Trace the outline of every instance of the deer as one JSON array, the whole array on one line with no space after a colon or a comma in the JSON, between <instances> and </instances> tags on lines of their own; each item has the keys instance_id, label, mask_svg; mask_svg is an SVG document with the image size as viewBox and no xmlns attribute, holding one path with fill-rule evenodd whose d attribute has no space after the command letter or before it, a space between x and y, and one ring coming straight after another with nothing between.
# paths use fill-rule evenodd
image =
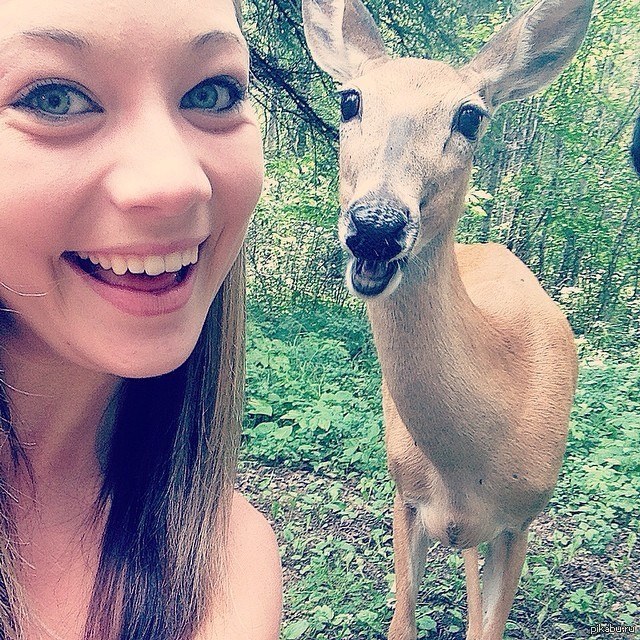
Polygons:
<instances>
[{"instance_id":1,"label":"deer","mask_svg":"<svg viewBox=\"0 0 640 640\"><path fill-rule=\"evenodd\" d=\"M436 60L389 57L372 15L360 0L302 0L305 39L315 63L338 83L341 115L339 165L340 211L337 234L347 251L346 284L352 294L364 300L382 373L382 398L388 468L396 486L393 510L393 541L396 601L387 639L416 640L416 600L429 548L436 541L462 551L467 589L467 640L501 640L525 561L529 526L547 504L556 484L564 453L577 375L577 358L573 334L562 311L544 290L531 270L506 247L494 243L463 245L454 242L456 224L464 209L474 155L495 110L505 102L523 99L550 83L574 57L586 33L594 0L543 0L508 21L467 64L457 68ZM486 543L481 579L478 545Z\"/></svg>"}]
</instances>

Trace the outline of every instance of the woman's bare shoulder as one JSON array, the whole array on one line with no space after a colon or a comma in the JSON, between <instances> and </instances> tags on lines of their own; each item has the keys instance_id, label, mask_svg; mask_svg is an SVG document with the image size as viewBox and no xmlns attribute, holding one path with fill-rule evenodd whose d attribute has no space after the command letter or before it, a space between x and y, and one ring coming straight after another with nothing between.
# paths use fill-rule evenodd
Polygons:
<instances>
[{"instance_id":1,"label":"woman's bare shoulder","mask_svg":"<svg viewBox=\"0 0 640 640\"><path fill-rule=\"evenodd\" d=\"M240 494L235 492L230 521L227 587L224 606L219 607L205 633L200 634L196 640L278 640L282 608L282 582L280 561L277 542L273 530L265 517Z\"/></svg>"}]
</instances>

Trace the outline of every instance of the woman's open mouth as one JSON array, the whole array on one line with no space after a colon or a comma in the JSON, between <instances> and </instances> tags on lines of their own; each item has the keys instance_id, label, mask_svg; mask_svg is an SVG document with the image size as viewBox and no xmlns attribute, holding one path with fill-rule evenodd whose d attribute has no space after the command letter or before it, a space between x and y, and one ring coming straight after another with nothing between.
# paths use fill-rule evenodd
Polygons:
<instances>
[{"instance_id":1,"label":"woman's open mouth","mask_svg":"<svg viewBox=\"0 0 640 640\"><path fill-rule=\"evenodd\" d=\"M133 315L142 316L160 315L174 311L186 304L193 287L189 286L196 267L200 246L176 252L163 256L126 256L99 254L69 251L63 253L62 258L95 292L121 310Z\"/></svg>"}]
</instances>

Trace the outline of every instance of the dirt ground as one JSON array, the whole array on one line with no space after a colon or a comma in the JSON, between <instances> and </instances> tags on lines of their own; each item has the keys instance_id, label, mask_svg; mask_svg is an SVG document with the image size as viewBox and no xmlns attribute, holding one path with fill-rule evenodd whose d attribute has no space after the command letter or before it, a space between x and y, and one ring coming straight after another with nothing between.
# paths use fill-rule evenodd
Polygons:
<instances>
[{"instance_id":1,"label":"dirt ground","mask_svg":"<svg viewBox=\"0 0 640 640\"><path fill-rule=\"evenodd\" d=\"M600 581L607 590L612 590L621 596L620 600L640 604L640 553L636 544L626 569L617 574L609 565L628 556L628 549L612 544L605 555L597 555L581 550L568 563L561 565L560 574L565 584L571 591ZM278 536L281 532L283 525L299 517L294 509L281 508L274 520L271 516L271 496L283 496L289 494L304 494L311 482L333 481L337 478L329 479L307 470L293 470L281 467L265 467L253 462L243 461L238 482L240 489L254 505L262 511L272 523ZM345 485L340 499L349 506L350 518L326 517L312 523L315 533L339 538L363 549L370 541L369 532L375 527L383 526L390 532L390 514L381 520L365 507L355 486L338 478ZM543 555L552 549L551 537L555 529L570 535L576 525L571 519L554 519L544 512L532 525L533 534L529 552ZM558 636L551 623L540 628L541 640L572 640L576 638L600 638L610 640L630 640L640 637L640 633L635 635L585 631L583 635L572 632ZM450 553L439 546L431 551L430 564L432 571L451 571L444 561ZM366 566L366 576L376 582L381 590L389 588L384 578L390 568L379 566ZM283 562L285 590L294 584L296 574L285 556ZM537 626L537 611L532 607L525 620L520 620L528 629ZM428 637L443 640L464 640L464 633L444 633ZM269 492L264 492L256 488L268 478ZM510 638L519 640L525 637L511 631ZM290 612L285 609L284 616L285 622L290 619ZM385 640L382 636L359 640ZM428 606L428 601L421 606Z\"/></svg>"}]
</instances>

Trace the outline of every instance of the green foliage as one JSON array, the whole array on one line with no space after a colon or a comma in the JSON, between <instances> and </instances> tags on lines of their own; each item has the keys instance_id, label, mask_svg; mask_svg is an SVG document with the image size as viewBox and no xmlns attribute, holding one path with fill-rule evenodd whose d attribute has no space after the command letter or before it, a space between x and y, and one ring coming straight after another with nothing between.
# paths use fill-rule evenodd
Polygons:
<instances>
[{"instance_id":1,"label":"green foliage","mask_svg":"<svg viewBox=\"0 0 640 640\"><path fill-rule=\"evenodd\" d=\"M337 185L334 165L320 175L311 155L299 159L285 158L271 158L267 163L265 185L247 238L248 284L252 299L277 308L283 308L298 299L310 299L344 302L346 295L343 283L342 253L337 242L335 229L337 218Z\"/></svg>"},{"instance_id":2,"label":"green foliage","mask_svg":"<svg viewBox=\"0 0 640 640\"><path fill-rule=\"evenodd\" d=\"M581 381L575 400L570 440L562 478L552 504L558 513L578 515L579 521L570 544L574 547L585 547L604 553L608 544L619 538L622 529L626 529L634 542L640 526L640 372L637 361L617 363L602 355L583 358Z\"/></svg>"},{"instance_id":3,"label":"green foliage","mask_svg":"<svg viewBox=\"0 0 640 640\"><path fill-rule=\"evenodd\" d=\"M249 406L243 456L245 469L256 469L256 479L246 489L276 523L287 580L283 639L318 640L383 640L394 602L391 534L392 486L385 467L381 429L380 376L365 317L351 309L308 304L277 316L257 305L250 307L248 370L248 400ZM633 570L637 576L640 490L640 371L637 352L629 352L626 361L597 352L583 343L580 377L564 467L548 512L535 522L524 572L507 629L511 640L588 636L589 628L599 624L637 624L640 613L633 594ZM430 552L418 608L420 639L461 639L466 618L465 591L461 556L436 546Z\"/></svg>"},{"instance_id":4,"label":"green foliage","mask_svg":"<svg viewBox=\"0 0 640 640\"><path fill-rule=\"evenodd\" d=\"M280 318L261 317L249 326L247 370L249 388L248 407L249 420L245 432L251 450L256 457L270 464L303 464L319 470L329 461L341 468L369 469L382 459L381 417L375 400L379 395L380 373L367 339L368 330L365 319L352 313L345 319L338 317L334 323L325 322L321 328L314 328L311 313L301 312L286 323ZM333 330L341 339L327 337Z\"/></svg>"}]
</instances>

